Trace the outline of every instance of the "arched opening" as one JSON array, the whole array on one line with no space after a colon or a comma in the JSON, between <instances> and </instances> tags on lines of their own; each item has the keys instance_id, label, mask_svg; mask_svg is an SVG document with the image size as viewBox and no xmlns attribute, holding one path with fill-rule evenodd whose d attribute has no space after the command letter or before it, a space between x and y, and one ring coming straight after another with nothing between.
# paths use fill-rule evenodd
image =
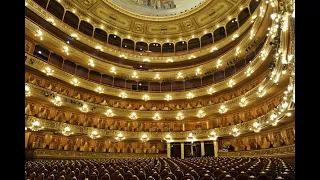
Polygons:
<instances>
[{"instance_id":1,"label":"arched opening","mask_svg":"<svg viewBox=\"0 0 320 180\"><path fill-rule=\"evenodd\" d=\"M157 43L153 43L149 44L149 51L161 53L161 44Z\"/></svg>"},{"instance_id":2,"label":"arched opening","mask_svg":"<svg viewBox=\"0 0 320 180\"><path fill-rule=\"evenodd\" d=\"M54 65L60 68L62 67L63 62L63 58L60 56L54 53L51 53L50 55L49 62Z\"/></svg>"},{"instance_id":3,"label":"arched opening","mask_svg":"<svg viewBox=\"0 0 320 180\"><path fill-rule=\"evenodd\" d=\"M69 60L64 60L63 66L63 70L64 70L71 74L75 74L76 66L77 65L73 62Z\"/></svg>"},{"instance_id":4,"label":"arched opening","mask_svg":"<svg viewBox=\"0 0 320 180\"><path fill-rule=\"evenodd\" d=\"M260 3L260 0L251 0L249 7L250 9L251 14L253 14L253 13L256 9Z\"/></svg>"},{"instance_id":5,"label":"arched opening","mask_svg":"<svg viewBox=\"0 0 320 180\"><path fill-rule=\"evenodd\" d=\"M213 83L213 75L206 75L208 76L204 76L202 79L202 86L204 86L209 85Z\"/></svg>"},{"instance_id":6,"label":"arched opening","mask_svg":"<svg viewBox=\"0 0 320 180\"><path fill-rule=\"evenodd\" d=\"M125 79L119 77L115 77L114 80L114 86L116 87L125 88Z\"/></svg>"},{"instance_id":7,"label":"arched opening","mask_svg":"<svg viewBox=\"0 0 320 180\"><path fill-rule=\"evenodd\" d=\"M56 1L51 0L49 3L47 10L49 12L56 17L61 20L62 20L64 12L64 10L63 6Z\"/></svg>"},{"instance_id":8,"label":"arched opening","mask_svg":"<svg viewBox=\"0 0 320 180\"><path fill-rule=\"evenodd\" d=\"M197 48L200 48L200 42L199 38L195 38L188 41L188 48L189 50Z\"/></svg>"},{"instance_id":9,"label":"arched opening","mask_svg":"<svg viewBox=\"0 0 320 180\"><path fill-rule=\"evenodd\" d=\"M88 74L89 70L87 68L80 65L78 65L76 71L76 75L78 75L87 79L88 78Z\"/></svg>"},{"instance_id":10,"label":"arched opening","mask_svg":"<svg viewBox=\"0 0 320 180\"><path fill-rule=\"evenodd\" d=\"M174 52L174 44L172 43L164 43L163 46L162 53L170 53Z\"/></svg>"},{"instance_id":11,"label":"arched opening","mask_svg":"<svg viewBox=\"0 0 320 180\"><path fill-rule=\"evenodd\" d=\"M214 31L214 42L216 42L226 37L225 30L225 28L223 27L221 27L217 29Z\"/></svg>"},{"instance_id":12,"label":"arched opening","mask_svg":"<svg viewBox=\"0 0 320 180\"><path fill-rule=\"evenodd\" d=\"M253 51L245 57L247 63L251 62L254 58L256 55L255 51Z\"/></svg>"},{"instance_id":13,"label":"arched opening","mask_svg":"<svg viewBox=\"0 0 320 180\"><path fill-rule=\"evenodd\" d=\"M175 52L184 51L188 50L187 49L187 45L186 41L179 41L181 42L177 42L175 45Z\"/></svg>"},{"instance_id":14,"label":"arched opening","mask_svg":"<svg viewBox=\"0 0 320 180\"><path fill-rule=\"evenodd\" d=\"M108 44L114 45L118 47L121 47L121 38L119 36L112 34L110 34L108 38Z\"/></svg>"},{"instance_id":15,"label":"arched opening","mask_svg":"<svg viewBox=\"0 0 320 180\"><path fill-rule=\"evenodd\" d=\"M161 91L171 91L171 82L162 82L161 85Z\"/></svg>"},{"instance_id":16,"label":"arched opening","mask_svg":"<svg viewBox=\"0 0 320 180\"><path fill-rule=\"evenodd\" d=\"M122 42L122 48L129 50L134 50L134 41L129 39L123 39Z\"/></svg>"},{"instance_id":17,"label":"arched opening","mask_svg":"<svg viewBox=\"0 0 320 180\"><path fill-rule=\"evenodd\" d=\"M214 74L214 78L215 82L218 82L224 79L224 71L222 70L220 71L219 71Z\"/></svg>"},{"instance_id":18,"label":"arched opening","mask_svg":"<svg viewBox=\"0 0 320 180\"><path fill-rule=\"evenodd\" d=\"M213 43L213 40L212 33L210 33L203 35L201 38L201 47L204 47L205 46Z\"/></svg>"},{"instance_id":19,"label":"arched opening","mask_svg":"<svg viewBox=\"0 0 320 180\"><path fill-rule=\"evenodd\" d=\"M194 88L201 87L201 79L200 78L196 78L194 79L186 80L185 83L185 89L190 89Z\"/></svg>"},{"instance_id":20,"label":"arched opening","mask_svg":"<svg viewBox=\"0 0 320 180\"><path fill-rule=\"evenodd\" d=\"M226 29L228 37L230 35L238 29L238 26L237 19L235 18L231 20L226 24Z\"/></svg>"},{"instance_id":21,"label":"arched opening","mask_svg":"<svg viewBox=\"0 0 320 180\"><path fill-rule=\"evenodd\" d=\"M103 42L106 42L108 38L108 34L103 30L98 28L95 28L94 33L94 38L99 40Z\"/></svg>"},{"instance_id":22,"label":"arched opening","mask_svg":"<svg viewBox=\"0 0 320 180\"><path fill-rule=\"evenodd\" d=\"M235 73L235 67L233 66L231 66L225 69L225 76L226 78L230 76Z\"/></svg>"},{"instance_id":23,"label":"arched opening","mask_svg":"<svg viewBox=\"0 0 320 180\"><path fill-rule=\"evenodd\" d=\"M36 45L34 50L33 55L43 60L48 61L48 56L49 58L50 51L44 47L43 47L40 45Z\"/></svg>"},{"instance_id":24,"label":"arched opening","mask_svg":"<svg viewBox=\"0 0 320 180\"><path fill-rule=\"evenodd\" d=\"M111 86L113 85L113 77L105 74L103 74L102 77L101 83L104 84Z\"/></svg>"},{"instance_id":25,"label":"arched opening","mask_svg":"<svg viewBox=\"0 0 320 180\"><path fill-rule=\"evenodd\" d=\"M38 5L45 9L48 2L48 0L34 0Z\"/></svg>"},{"instance_id":26,"label":"arched opening","mask_svg":"<svg viewBox=\"0 0 320 180\"><path fill-rule=\"evenodd\" d=\"M184 90L184 82L182 81L176 81L172 82L172 90L175 91L179 91Z\"/></svg>"},{"instance_id":27,"label":"arched opening","mask_svg":"<svg viewBox=\"0 0 320 180\"><path fill-rule=\"evenodd\" d=\"M93 32L93 26L87 22L85 21L81 21L79 27L79 31L85 34L85 35L92 36Z\"/></svg>"},{"instance_id":28,"label":"arched opening","mask_svg":"<svg viewBox=\"0 0 320 180\"><path fill-rule=\"evenodd\" d=\"M158 82L150 82L149 86L149 90L152 91L160 91L160 83Z\"/></svg>"},{"instance_id":29,"label":"arched opening","mask_svg":"<svg viewBox=\"0 0 320 180\"><path fill-rule=\"evenodd\" d=\"M239 26L243 25L246 21L248 18L249 20L250 14L248 8L244 8L246 9L242 10L238 16L239 24Z\"/></svg>"},{"instance_id":30,"label":"arched opening","mask_svg":"<svg viewBox=\"0 0 320 180\"><path fill-rule=\"evenodd\" d=\"M138 90L141 91L148 91L148 85L149 85L148 81L139 81L138 84Z\"/></svg>"},{"instance_id":31,"label":"arched opening","mask_svg":"<svg viewBox=\"0 0 320 180\"><path fill-rule=\"evenodd\" d=\"M137 90L136 88L137 84L137 82L132 80L127 80L126 83L126 89Z\"/></svg>"},{"instance_id":32,"label":"arched opening","mask_svg":"<svg viewBox=\"0 0 320 180\"><path fill-rule=\"evenodd\" d=\"M79 19L76 15L69 11L66 11L63 21L63 22L67 24L73 28L76 29L78 28L79 20Z\"/></svg>"},{"instance_id":33,"label":"arched opening","mask_svg":"<svg viewBox=\"0 0 320 180\"><path fill-rule=\"evenodd\" d=\"M134 50L142 52L143 51L147 51L148 49L148 44L144 42L137 42L136 45L136 49Z\"/></svg>"},{"instance_id":34,"label":"arched opening","mask_svg":"<svg viewBox=\"0 0 320 180\"><path fill-rule=\"evenodd\" d=\"M98 83L100 83L101 75L99 72L92 70L90 70L89 77L89 79Z\"/></svg>"},{"instance_id":35,"label":"arched opening","mask_svg":"<svg viewBox=\"0 0 320 180\"><path fill-rule=\"evenodd\" d=\"M244 67L245 67L246 63L245 64L245 59L242 59L236 63L235 66L236 72L240 70Z\"/></svg>"}]
</instances>

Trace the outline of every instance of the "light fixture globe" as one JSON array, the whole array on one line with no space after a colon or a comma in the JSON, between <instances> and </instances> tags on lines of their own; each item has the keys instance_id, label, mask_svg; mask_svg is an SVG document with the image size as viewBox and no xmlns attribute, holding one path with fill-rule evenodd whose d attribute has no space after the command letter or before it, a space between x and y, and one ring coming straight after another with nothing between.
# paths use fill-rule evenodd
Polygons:
<instances>
[{"instance_id":1,"label":"light fixture globe","mask_svg":"<svg viewBox=\"0 0 320 180\"><path fill-rule=\"evenodd\" d=\"M177 120L183 120L184 118L183 114L181 113L183 112L179 112L176 117Z\"/></svg>"},{"instance_id":2,"label":"light fixture globe","mask_svg":"<svg viewBox=\"0 0 320 180\"><path fill-rule=\"evenodd\" d=\"M149 137L145 134L144 133L141 137L141 141L144 142L145 142L149 140Z\"/></svg>"},{"instance_id":3,"label":"light fixture globe","mask_svg":"<svg viewBox=\"0 0 320 180\"><path fill-rule=\"evenodd\" d=\"M84 113L85 113L89 112L89 108L87 104L83 104L81 108L80 106L80 111Z\"/></svg>"},{"instance_id":4,"label":"light fixture globe","mask_svg":"<svg viewBox=\"0 0 320 180\"><path fill-rule=\"evenodd\" d=\"M199 118L201 118L205 117L206 113L201 109L200 109L197 114L196 116Z\"/></svg>"},{"instance_id":5,"label":"light fixture globe","mask_svg":"<svg viewBox=\"0 0 320 180\"><path fill-rule=\"evenodd\" d=\"M100 136L97 130L93 130L93 132L92 130L89 136L91 139L95 139L100 138Z\"/></svg>"},{"instance_id":6,"label":"light fixture globe","mask_svg":"<svg viewBox=\"0 0 320 180\"><path fill-rule=\"evenodd\" d=\"M25 97L27 97L31 96L31 94L29 86L25 85Z\"/></svg>"},{"instance_id":7,"label":"light fixture globe","mask_svg":"<svg viewBox=\"0 0 320 180\"><path fill-rule=\"evenodd\" d=\"M161 120L161 118L159 114L160 113L156 113L153 118L155 120Z\"/></svg>"},{"instance_id":8,"label":"light fixture globe","mask_svg":"<svg viewBox=\"0 0 320 180\"><path fill-rule=\"evenodd\" d=\"M43 125L42 127L39 121L35 118L34 118L31 123L31 126L29 128L33 131L38 131L44 129Z\"/></svg>"},{"instance_id":9,"label":"light fixture globe","mask_svg":"<svg viewBox=\"0 0 320 180\"><path fill-rule=\"evenodd\" d=\"M122 133L121 133L117 134L118 135L114 138L118 141L121 141L125 139L125 138Z\"/></svg>"},{"instance_id":10,"label":"light fixture globe","mask_svg":"<svg viewBox=\"0 0 320 180\"><path fill-rule=\"evenodd\" d=\"M73 132L72 132L70 127L68 126L64 127L62 130L62 134L65 136L69 136L73 134Z\"/></svg>"},{"instance_id":11,"label":"light fixture globe","mask_svg":"<svg viewBox=\"0 0 320 180\"><path fill-rule=\"evenodd\" d=\"M135 120L138 118L135 112L132 112L130 116L129 117L130 119Z\"/></svg>"},{"instance_id":12,"label":"light fixture globe","mask_svg":"<svg viewBox=\"0 0 320 180\"><path fill-rule=\"evenodd\" d=\"M172 138L170 134L168 134L164 137L164 141L165 140L168 142L172 141Z\"/></svg>"},{"instance_id":13,"label":"light fixture globe","mask_svg":"<svg viewBox=\"0 0 320 180\"><path fill-rule=\"evenodd\" d=\"M230 133L232 135L235 137L238 137L240 134L239 129L235 127L235 129L234 127Z\"/></svg>"},{"instance_id":14,"label":"light fixture globe","mask_svg":"<svg viewBox=\"0 0 320 180\"><path fill-rule=\"evenodd\" d=\"M217 138L216 132L214 131L213 131L209 134L211 135L208 135L209 138L213 140L216 140Z\"/></svg>"}]
</instances>

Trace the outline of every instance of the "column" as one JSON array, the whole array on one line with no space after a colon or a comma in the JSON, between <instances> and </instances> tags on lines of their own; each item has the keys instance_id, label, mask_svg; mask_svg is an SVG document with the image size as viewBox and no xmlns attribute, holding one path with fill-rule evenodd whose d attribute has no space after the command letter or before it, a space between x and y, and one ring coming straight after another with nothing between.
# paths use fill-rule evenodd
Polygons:
<instances>
[{"instance_id":1,"label":"column","mask_svg":"<svg viewBox=\"0 0 320 180\"><path fill-rule=\"evenodd\" d=\"M191 146L191 154L193 155L194 154L193 151L193 144L191 144L190 148Z\"/></svg>"},{"instance_id":2,"label":"column","mask_svg":"<svg viewBox=\"0 0 320 180\"><path fill-rule=\"evenodd\" d=\"M213 141L214 149L214 157L218 157L218 152L219 148L218 150L218 144L217 140L215 140Z\"/></svg>"},{"instance_id":3,"label":"column","mask_svg":"<svg viewBox=\"0 0 320 180\"><path fill-rule=\"evenodd\" d=\"M170 142L167 142L167 158L170 158L171 156L171 147Z\"/></svg>"},{"instance_id":4,"label":"column","mask_svg":"<svg viewBox=\"0 0 320 180\"><path fill-rule=\"evenodd\" d=\"M184 142L181 142L181 159L184 159Z\"/></svg>"},{"instance_id":5,"label":"column","mask_svg":"<svg viewBox=\"0 0 320 180\"><path fill-rule=\"evenodd\" d=\"M204 142L205 141L201 141L201 157L204 156L205 156Z\"/></svg>"},{"instance_id":6,"label":"column","mask_svg":"<svg viewBox=\"0 0 320 180\"><path fill-rule=\"evenodd\" d=\"M206 125L207 129L209 129L209 122L207 120Z\"/></svg>"},{"instance_id":7,"label":"column","mask_svg":"<svg viewBox=\"0 0 320 180\"><path fill-rule=\"evenodd\" d=\"M183 123L182 126L182 130L185 131L185 123Z\"/></svg>"}]
</instances>

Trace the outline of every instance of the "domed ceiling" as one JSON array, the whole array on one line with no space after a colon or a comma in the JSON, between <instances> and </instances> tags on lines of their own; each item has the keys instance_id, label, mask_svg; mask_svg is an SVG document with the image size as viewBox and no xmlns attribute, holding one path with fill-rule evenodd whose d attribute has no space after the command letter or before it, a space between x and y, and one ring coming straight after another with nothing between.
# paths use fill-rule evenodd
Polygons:
<instances>
[{"instance_id":1,"label":"domed ceiling","mask_svg":"<svg viewBox=\"0 0 320 180\"><path fill-rule=\"evenodd\" d=\"M111 2L119 6L124 9L138 14L150 16L166 16L180 14L186 12L195 8L199 7L200 4L206 0L108 0Z\"/></svg>"}]
</instances>

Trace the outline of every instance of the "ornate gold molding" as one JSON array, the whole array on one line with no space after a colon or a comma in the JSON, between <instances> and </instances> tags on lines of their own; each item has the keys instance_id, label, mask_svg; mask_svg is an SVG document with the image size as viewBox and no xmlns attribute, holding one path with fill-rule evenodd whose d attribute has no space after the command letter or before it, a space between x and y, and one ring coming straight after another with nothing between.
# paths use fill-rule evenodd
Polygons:
<instances>
[{"instance_id":1,"label":"ornate gold molding","mask_svg":"<svg viewBox=\"0 0 320 180\"><path fill-rule=\"evenodd\" d=\"M279 147L266 149L256 150L245 151L231 152L218 152L218 156L227 157L249 157L253 157L257 156L259 157L268 156L279 157L277 156L291 155L295 156L295 144L291 145L290 145Z\"/></svg>"}]
</instances>

